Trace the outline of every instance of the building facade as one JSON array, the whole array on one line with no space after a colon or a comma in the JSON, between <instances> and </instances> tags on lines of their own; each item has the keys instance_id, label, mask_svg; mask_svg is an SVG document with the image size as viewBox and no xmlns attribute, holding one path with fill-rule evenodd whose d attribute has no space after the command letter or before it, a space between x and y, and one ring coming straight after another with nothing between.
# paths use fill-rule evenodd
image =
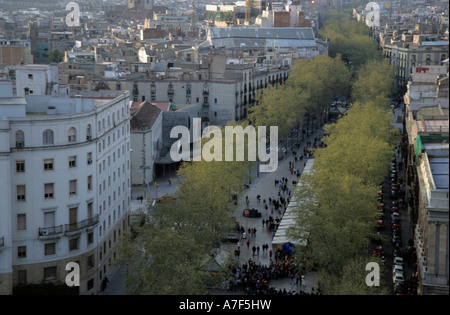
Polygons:
<instances>
[{"instance_id":1,"label":"building facade","mask_svg":"<svg viewBox=\"0 0 450 315\"><path fill-rule=\"evenodd\" d=\"M80 294L96 294L100 292L103 279L114 271L112 264L117 257L116 246L120 237L129 228L129 205L131 196L130 179L130 155L129 94L125 92L115 98L94 98L35 96L0 98L1 134L0 168L5 176L0 194L3 205L0 211L1 222L0 231L0 294L8 294L15 286L33 283L52 282L63 283L68 272L65 268L68 262L77 262L80 267Z\"/></svg>"},{"instance_id":2,"label":"building facade","mask_svg":"<svg viewBox=\"0 0 450 315\"><path fill-rule=\"evenodd\" d=\"M405 95L405 142L406 146L405 165L405 178L406 198L411 225L414 229L414 245L416 252L416 273L418 293L424 295L448 295L449 291L449 122L448 118L449 112L448 98L449 94L448 59L442 67L434 66L422 67L417 69L407 87L408 91Z\"/></svg>"}]
</instances>

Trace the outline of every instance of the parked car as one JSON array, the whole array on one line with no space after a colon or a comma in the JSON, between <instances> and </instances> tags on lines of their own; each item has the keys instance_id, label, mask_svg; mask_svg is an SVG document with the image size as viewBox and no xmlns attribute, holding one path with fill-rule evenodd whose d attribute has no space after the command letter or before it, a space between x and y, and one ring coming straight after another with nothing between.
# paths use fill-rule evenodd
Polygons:
<instances>
[{"instance_id":1,"label":"parked car","mask_svg":"<svg viewBox=\"0 0 450 315\"><path fill-rule=\"evenodd\" d=\"M394 294L399 295L404 295L404 291L403 284L405 283L394 283Z\"/></svg>"},{"instance_id":2,"label":"parked car","mask_svg":"<svg viewBox=\"0 0 450 315\"><path fill-rule=\"evenodd\" d=\"M377 220L375 226L375 228L379 231L384 229L384 225L383 220Z\"/></svg>"},{"instance_id":3,"label":"parked car","mask_svg":"<svg viewBox=\"0 0 450 315\"><path fill-rule=\"evenodd\" d=\"M397 212L393 212L391 215L391 220L395 220L397 223L400 219L400 214Z\"/></svg>"},{"instance_id":4,"label":"parked car","mask_svg":"<svg viewBox=\"0 0 450 315\"><path fill-rule=\"evenodd\" d=\"M384 256L384 250L383 246L379 245L380 246L376 246L373 252L373 255L381 257L382 256Z\"/></svg>"},{"instance_id":5,"label":"parked car","mask_svg":"<svg viewBox=\"0 0 450 315\"><path fill-rule=\"evenodd\" d=\"M394 265L403 265L403 258L398 256L396 257L394 257L393 261Z\"/></svg>"},{"instance_id":6,"label":"parked car","mask_svg":"<svg viewBox=\"0 0 450 315\"><path fill-rule=\"evenodd\" d=\"M397 190L391 190L390 193L390 198L393 199L398 199L399 195Z\"/></svg>"},{"instance_id":7,"label":"parked car","mask_svg":"<svg viewBox=\"0 0 450 315\"><path fill-rule=\"evenodd\" d=\"M395 272L399 272L403 273L403 266L401 265L393 265L393 274L397 273Z\"/></svg>"},{"instance_id":8,"label":"parked car","mask_svg":"<svg viewBox=\"0 0 450 315\"><path fill-rule=\"evenodd\" d=\"M393 283L402 283L404 282L404 278L403 273L397 272L396 271L393 275Z\"/></svg>"},{"instance_id":9,"label":"parked car","mask_svg":"<svg viewBox=\"0 0 450 315\"><path fill-rule=\"evenodd\" d=\"M399 231L401 230L401 225L398 223L393 224L391 226L391 230L394 231L394 230Z\"/></svg>"}]
</instances>

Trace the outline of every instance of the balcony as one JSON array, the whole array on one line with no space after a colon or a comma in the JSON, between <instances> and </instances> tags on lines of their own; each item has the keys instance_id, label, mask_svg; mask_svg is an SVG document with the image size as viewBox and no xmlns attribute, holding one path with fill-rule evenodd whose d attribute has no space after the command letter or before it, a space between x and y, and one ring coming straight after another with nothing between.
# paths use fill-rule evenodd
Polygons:
<instances>
[{"instance_id":1,"label":"balcony","mask_svg":"<svg viewBox=\"0 0 450 315\"><path fill-rule=\"evenodd\" d=\"M99 215L96 215L92 217L92 218L69 224L65 224L65 235L69 235L78 234L82 232L86 229L93 227L99 223Z\"/></svg>"},{"instance_id":2,"label":"balcony","mask_svg":"<svg viewBox=\"0 0 450 315\"><path fill-rule=\"evenodd\" d=\"M39 229L39 239L45 239L59 238L59 236L63 234L63 225L59 225L59 226L40 228Z\"/></svg>"}]
</instances>

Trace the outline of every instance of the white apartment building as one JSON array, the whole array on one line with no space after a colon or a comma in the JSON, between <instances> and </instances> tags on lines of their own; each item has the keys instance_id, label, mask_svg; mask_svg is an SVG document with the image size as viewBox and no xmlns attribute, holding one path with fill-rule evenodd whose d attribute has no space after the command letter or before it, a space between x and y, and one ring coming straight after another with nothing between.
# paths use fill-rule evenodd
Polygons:
<instances>
[{"instance_id":1,"label":"white apartment building","mask_svg":"<svg viewBox=\"0 0 450 315\"><path fill-rule=\"evenodd\" d=\"M13 287L20 284L50 282L64 283L67 273L65 267L68 262L77 262L80 267L80 294L96 294L100 292L103 279L114 271L111 265L117 257L116 247L120 237L129 228L129 207L131 195L130 176L130 154L129 93L125 92L114 98L53 97L48 95L16 97L0 97L0 182L0 294L12 293Z\"/></svg>"},{"instance_id":2,"label":"white apartment building","mask_svg":"<svg viewBox=\"0 0 450 315\"><path fill-rule=\"evenodd\" d=\"M30 65L18 66L15 68L16 78L16 96L33 95L58 95L58 67L55 65L29 64ZM43 84L44 81L47 84Z\"/></svg>"}]
</instances>

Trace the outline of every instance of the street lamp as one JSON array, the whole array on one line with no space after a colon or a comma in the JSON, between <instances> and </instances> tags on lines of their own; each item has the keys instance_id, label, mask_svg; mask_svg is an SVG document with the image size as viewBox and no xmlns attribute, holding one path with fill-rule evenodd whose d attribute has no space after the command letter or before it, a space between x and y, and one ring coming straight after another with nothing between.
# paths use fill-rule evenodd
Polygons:
<instances>
[{"instance_id":1,"label":"street lamp","mask_svg":"<svg viewBox=\"0 0 450 315\"><path fill-rule=\"evenodd\" d=\"M152 168L149 166L145 166L143 165L139 167L141 168L139 169L143 169L144 174L143 181L145 185L145 199L147 202L147 191L149 188L149 183L146 177L146 170Z\"/></svg>"}]
</instances>

